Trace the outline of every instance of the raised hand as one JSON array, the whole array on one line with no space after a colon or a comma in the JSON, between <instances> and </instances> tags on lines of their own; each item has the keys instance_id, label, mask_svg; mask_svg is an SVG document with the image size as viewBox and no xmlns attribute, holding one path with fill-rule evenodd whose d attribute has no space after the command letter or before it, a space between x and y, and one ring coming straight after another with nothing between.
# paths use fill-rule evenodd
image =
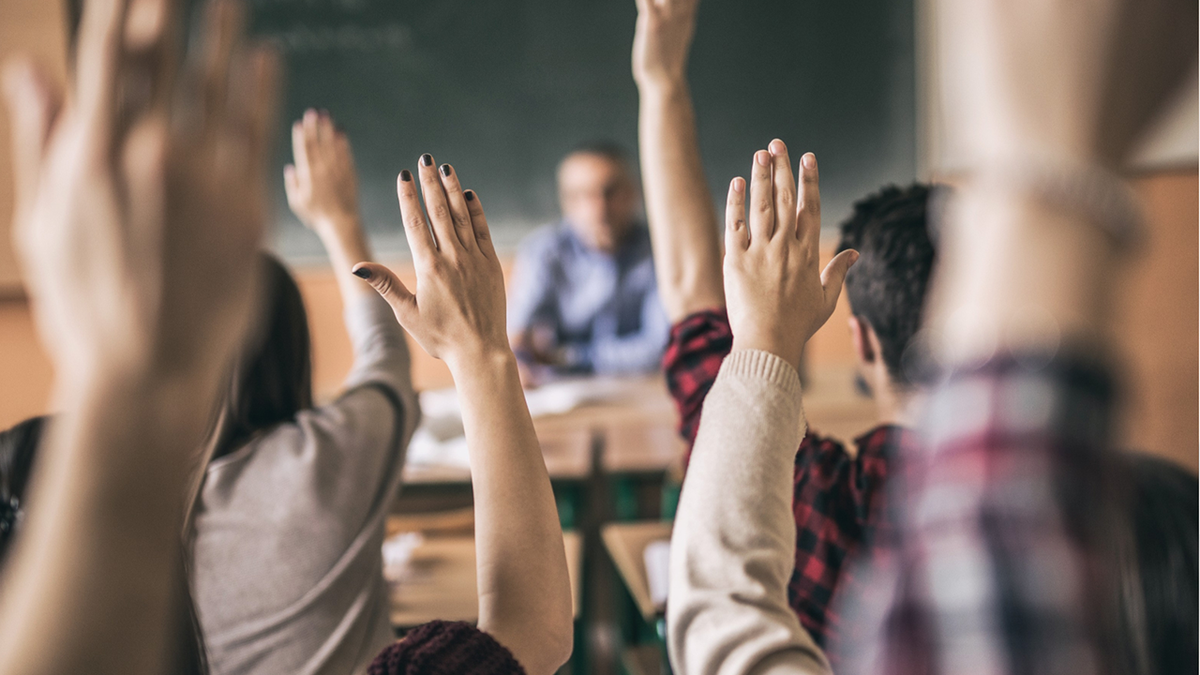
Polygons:
<instances>
[{"instance_id":1,"label":"raised hand","mask_svg":"<svg viewBox=\"0 0 1200 675\"><path fill-rule=\"evenodd\" d=\"M89 1L83 20L74 87L69 94L50 85L28 61L11 65L6 80L13 121L14 169L18 189L14 237L39 331L60 369L163 365L172 368L228 358L249 318L258 245L264 224L265 168L277 66L271 51L243 44L243 11L234 1L210 5L205 53L190 60L183 73L176 73L169 2Z\"/></svg>"},{"instance_id":2,"label":"raised hand","mask_svg":"<svg viewBox=\"0 0 1200 675\"><path fill-rule=\"evenodd\" d=\"M354 273L364 278L389 302L398 321L429 354L445 361L453 370L474 358L493 356L512 358L506 334L504 278L491 239L484 210L476 193L462 190L456 171L447 163L437 169L431 155L426 154L420 159L417 176L426 205L422 208L413 174L406 170L401 172L397 182L398 196L407 239L412 252L417 281L414 291L410 292L394 274L383 265L368 263L357 265Z\"/></svg>"},{"instance_id":3,"label":"raised hand","mask_svg":"<svg viewBox=\"0 0 1200 675\"><path fill-rule=\"evenodd\" d=\"M634 78L641 86L682 82L685 76L686 62L694 33L698 0L637 0L638 14L633 48L632 63Z\"/></svg>"},{"instance_id":4,"label":"raised hand","mask_svg":"<svg viewBox=\"0 0 1200 675\"><path fill-rule=\"evenodd\" d=\"M356 168L348 138L336 125L328 113L309 109L292 127L292 142L294 163L285 167L284 184L290 208L303 224L318 235L329 256L344 301L361 294L373 294L372 290L350 274L354 263L372 260L371 250L359 216Z\"/></svg>"},{"instance_id":5,"label":"raised hand","mask_svg":"<svg viewBox=\"0 0 1200 675\"><path fill-rule=\"evenodd\" d=\"M348 138L337 127L328 113L310 109L292 126L292 143L294 163L285 167L285 188L289 206L305 226L316 231L342 226L346 223L357 223L359 218L357 180L354 160Z\"/></svg>"},{"instance_id":6,"label":"raised hand","mask_svg":"<svg viewBox=\"0 0 1200 675\"><path fill-rule=\"evenodd\" d=\"M755 152L750 183L750 209L748 225L746 218L746 182L740 177L733 179L729 188L726 215L726 251L724 261L725 290L735 349L758 349L774 353L798 368L804 344L826 322L834 310L846 274L859 255L854 250L842 251L821 271L819 267L820 203L816 158L809 152L801 160L799 190L795 184L786 145L776 138L767 149Z\"/></svg>"},{"instance_id":7,"label":"raised hand","mask_svg":"<svg viewBox=\"0 0 1200 675\"><path fill-rule=\"evenodd\" d=\"M397 183L401 211L418 281L411 293L386 266L363 262L353 269L389 302L399 322L429 354L445 361L453 374L463 412L464 429L473 479L479 617L478 626L507 647L530 674L555 673L570 655L572 644L571 597L561 530L546 468L521 389L515 357L507 342L504 279L478 195L462 189L456 171L447 163L436 169L432 155L424 154L417 170L426 207L422 209L413 175L402 170Z\"/></svg>"},{"instance_id":8,"label":"raised hand","mask_svg":"<svg viewBox=\"0 0 1200 675\"><path fill-rule=\"evenodd\" d=\"M176 592L189 473L235 350L241 345L253 303L258 249L265 218L265 167L277 64L271 52L243 44L241 6L228 0L209 5L203 50L180 71L172 39L180 27L170 0L86 0L71 90L51 86L28 61L11 66L6 80L13 123L17 209L14 234L38 329L55 365L58 416L42 446L34 487L39 500L5 569L6 594L0 600L0 672L30 674L86 671L130 675L180 671L179 664L166 663L178 625Z\"/></svg>"}]
</instances>

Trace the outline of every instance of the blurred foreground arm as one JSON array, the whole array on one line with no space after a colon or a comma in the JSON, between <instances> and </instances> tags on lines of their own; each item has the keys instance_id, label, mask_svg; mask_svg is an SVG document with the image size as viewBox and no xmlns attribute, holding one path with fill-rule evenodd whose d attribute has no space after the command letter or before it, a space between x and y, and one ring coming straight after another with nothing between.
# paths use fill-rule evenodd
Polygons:
<instances>
[{"instance_id":1,"label":"blurred foreground arm","mask_svg":"<svg viewBox=\"0 0 1200 675\"><path fill-rule=\"evenodd\" d=\"M573 637L572 598L557 510L546 468L518 378L517 363L506 338L504 280L481 203L473 190L464 192L451 165L435 167L432 156L424 155L417 172L429 219L421 208L413 175L403 170L397 184L401 210L417 276L417 286L411 293L387 267L369 262L355 268L391 305L399 322L428 353L447 362L460 395L474 491L477 580L480 599L478 628L509 649L528 673L539 675L552 673L570 657Z\"/></svg>"},{"instance_id":2,"label":"blurred foreground arm","mask_svg":"<svg viewBox=\"0 0 1200 675\"><path fill-rule=\"evenodd\" d=\"M696 131L695 115L686 77L686 62L694 31L698 0L638 0L639 11L633 49L633 74L639 90L639 153L643 178L646 212L652 239L655 268L660 297L671 324L695 312L725 306L721 275L721 257L716 215L703 171Z\"/></svg>"},{"instance_id":3,"label":"blurred foreground arm","mask_svg":"<svg viewBox=\"0 0 1200 675\"><path fill-rule=\"evenodd\" d=\"M778 139L754 155L749 200L752 209L746 222L746 181L736 177L730 185L726 218L725 287L734 346L707 396L680 501L672 538L668 614L668 644L672 666L683 675L790 673L829 673L827 660L789 606L786 587L794 569L796 528L792 512L794 458L802 433L796 419L804 420L797 368L805 342L831 316L847 272L858 253L844 250L822 271L819 267L819 195L815 156L804 155L798 192L785 145Z\"/></svg>"},{"instance_id":4,"label":"blurred foreground arm","mask_svg":"<svg viewBox=\"0 0 1200 675\"><path fill-rule=\"evenodd\" d=\"M173 40L178 30L173 3L89 0L85 5L72 92L56 91L27 62L10 66L5 77L14 130L14 159L18 200L15 237L39 333L56 368L55 403L62 411L44 444L32 489L37 504L5 572L0 608L0 673L84 672L134 674L167 672L176 614L173 576L178 569L187 477L229 364L249 322L264 215L264 175L276 66L270 53L243 45L241 6L224 1L209 8L206 53L176 79ZM194 106L177 119L176 95Z\"/></svg>"},{"instance_id":5,"label":"blurred foreground arm","mask_svg":"<svg viewBox=\"0 0 1200 675\"><path fill-rule=\"evenodd\" d=\"M1196 4L1171 0L1025 1L949 0L938 4L946 108L960 112L956 133L971 167L970 178L944 216L941 262L928 313L934 356L948 372L930 394L922 446L908 453L901 523L904 566L899 586L909 594L893 612L886 647L866 672L926 672L922 662L948 672L1098 673L1135 671L1116 651L1123 640L1115 621L1111 547L1120 530L1124 491L1113 447L1117 401L1109 335L1125 249L1138 226L1133 210L1108 208L1130 198L1116 173L1133 141L1196 56Z\"/></svg>"}]
</instances>

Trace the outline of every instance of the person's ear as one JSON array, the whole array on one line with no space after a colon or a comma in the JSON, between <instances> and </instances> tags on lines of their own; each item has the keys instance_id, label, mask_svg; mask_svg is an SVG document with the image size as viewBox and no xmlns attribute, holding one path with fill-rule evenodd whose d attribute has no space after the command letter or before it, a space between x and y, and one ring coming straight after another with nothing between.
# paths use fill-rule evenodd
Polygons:
<instances>
[{"instance_id":1,"label":"person's ear","mask_svg":"<svg viewBox=\"0 0 1200 675\"><path fill-rule=\"evenodd\" d=\"M852 342L856 356L861 363L872 364L876 361L876 350L877 339L874 335L873 331L867 322L852 314L848 318L848 323L850 330Z\"/></svg>"}]
</instances>

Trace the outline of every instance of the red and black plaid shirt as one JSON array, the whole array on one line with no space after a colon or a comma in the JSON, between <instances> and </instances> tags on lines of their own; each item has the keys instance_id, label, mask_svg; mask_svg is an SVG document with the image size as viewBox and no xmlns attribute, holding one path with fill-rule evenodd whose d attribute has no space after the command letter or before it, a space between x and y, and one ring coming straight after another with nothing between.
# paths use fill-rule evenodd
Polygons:
<instances>
[{"instance_id":1,"label":"red and black plaid shirt","mask_svg":"<svg viewBox=\"0 0 1200 675\"><path fill-rule=\"evenodd\" d=\"M797 530L795 568L788 587L789 603L818 644L824 646L829 634L842 629L840 618L834 611L834 599L849 580L852 558L868 554L888 538L880 536L881 531L895 526L890 509L884 509L884 486L889 475L890 453L908 432L896 426L881 425L854 440L858 452L852 457L839 441L809 432L801 442L795 461L793 511ZM681 434L691 447L698 429L703 403L732 347L732 333L725 311L707 310L690 315L673 327L663 362L667 385L679 409Z\"/></svg>"}]
</instances>

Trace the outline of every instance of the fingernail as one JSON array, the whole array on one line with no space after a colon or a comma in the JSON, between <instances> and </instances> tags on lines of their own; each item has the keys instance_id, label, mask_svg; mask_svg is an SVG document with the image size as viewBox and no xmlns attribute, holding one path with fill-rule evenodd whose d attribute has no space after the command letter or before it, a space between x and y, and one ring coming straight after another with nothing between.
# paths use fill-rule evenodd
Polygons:
<instances>
[{"instance_id":1,"label":"fingernail","mask_svg":"<svg viewBox=\"0 0 1200 675\"><path fill-rule=\"evenodd\" d=\"M860 257L859 252L852 250L851 258L850 263L852 265L857 262Z\"/></svg>"},{"instance_id":2,"label":"fingernail","mask_svg":"<svg viewBox=\"0 0 1200 675\"><path fill-rule=\"evenodd\" d=\"M433 159L432 154L426 153L421 156L420 161L422 165L427 166L431 166L433 163Z\"/></svg>"},{"instance_id":3,"label":"fingernail","mask_svg":"<svg viewBox=\"0 0 1200 675\"><path fill-rule=\"evenodd\" d=\"M405 169L400 172L400 177L401 181L405 182L409 182L412 180L412 176L411 172Z\"/></svg>"},{"instance_id":4,"label":"fingernail","mask_svg":"<svg viewBox=\"0 0 1200 675\"><path fill-rule=\"evenodd\" d=\"M475 194L472 190L468 190L464 192L464 198L469 202L475 200Z\"/></svg>"},{"instance_id":5,"label":"fingernail","mask_svg":"<svg viewBox=\"0 0 1200 675\"><path fill-rule=\"evenodd\" d=\"M365 267L360 267L353 270L353 274L358 277L364 279L369 279L371 275L370 269Z\"/></svg>"},{"instance_id":6,"label":"fingernail","mask_svg":"<svg viewBox=\"0 0 1200 675\"><path fill-rule=\"evenodd\" d=\"M448 177L451 173L451 166L448 164L443 164L440 168L442 175Z\"/></svg>"},{"instance_id":7,"label":"fingernail","mask_svg":"<svg viewBox=\"0 0 1200 675\"><path fill-rule=\"evenodd\" d=\"M775 139L771 141L768 147L769 150L772 155L778 155L785 151L786 147L784 143L779 139Z\"/></svg>"},{"instance_id":8,"label":"fingernail","mask_svg":"<svg viewBox=\"0 0 1200 675\"><path fill-rule=\"evenodd\" d=\"M770 156L768 152L759 150L755 155L755 158L758 164L765 167L770 165Z\"/></svg>"},{"instance_id":9,"label":"fingernail","mask_svg":"<svg viewBox=\"0 0 1200 675\"><path fill-rule=\"evenodd\" d=\"M806 169L816 169L816 159L814 154L810 152L805 154L802 158L802 163Z\"/></svg>"},{"instance_id":10,"label":"fingernail","mask_svg":"<svg viewBox=\"0 0 1200 675\"><path fill-rule=\"evenodd\" d=\"M735 192L741 193L744 189L744 179L740 177L733 179L733 184L732 186Z\"/></svg>"}]
</instances>

